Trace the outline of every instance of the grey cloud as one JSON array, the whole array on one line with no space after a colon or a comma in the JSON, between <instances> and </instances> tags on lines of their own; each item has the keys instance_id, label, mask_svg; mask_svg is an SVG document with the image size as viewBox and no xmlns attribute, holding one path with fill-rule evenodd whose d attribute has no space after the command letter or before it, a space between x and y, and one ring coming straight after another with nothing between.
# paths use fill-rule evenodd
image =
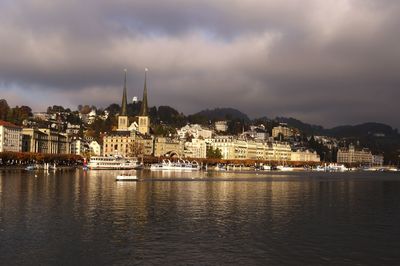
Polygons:
<instances>
[{"instance_id":1,"label":"grey cloud","mask_svg":"<svg viewBox=\"0 0 400 266\"><path fill-rule=\"evenodd\" d=\"M187 114L205 108L224 106L236 107L253 116L289 115L311 122L330 126L375 120L400 126L396 113L396 108L400 93L399 87L400 51L399 18L400 4L393 1L330 0L278 1L251 0L247 1L196 1L192 0L136 1L63 1L33 0L29 1L1 1L0 6L0 93L9 97L18 104L29 99L14 97L18 92L47 95L41 102L32 100L30 104L42 109L51 104L65 104L73 107L81 103L105 105L119 100L122 84L122 68L128 68L129 96L140 95L143 84L143 68L150 67L150 104L173 106Z\"/></svg>"}]
</instances>

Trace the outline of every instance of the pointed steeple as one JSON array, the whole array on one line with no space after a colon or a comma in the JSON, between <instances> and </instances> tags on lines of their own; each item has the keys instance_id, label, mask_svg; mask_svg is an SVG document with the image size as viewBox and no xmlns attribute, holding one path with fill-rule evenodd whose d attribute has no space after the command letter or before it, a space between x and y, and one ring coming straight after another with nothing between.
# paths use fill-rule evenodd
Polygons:
<instances>
[{"instance_id":1,"label":"pointed steeple","mask_svg":"<svg viewBox=\"0 0 400 266\"><path fill-rule=\"evenodd\" d=\"M124 69L125 74L124 83L123 94L121 108L121 114L119 115L123 116L126 116L127 114L127 88L126 83L127 71L128 70Z\"/></svg>"},{"instance_id":2,"label":"pointed steeple","mask_svg":"<svg viewBox=\"0 0 400 266\"><path fill-rule=\"evenodd\" d=\"M148 109L147 92L147 73L148 69L146 67L145 72L145 77L144 86L143 97L140 111L139 116L148 116Z\"/></svg>"}]
</instances>

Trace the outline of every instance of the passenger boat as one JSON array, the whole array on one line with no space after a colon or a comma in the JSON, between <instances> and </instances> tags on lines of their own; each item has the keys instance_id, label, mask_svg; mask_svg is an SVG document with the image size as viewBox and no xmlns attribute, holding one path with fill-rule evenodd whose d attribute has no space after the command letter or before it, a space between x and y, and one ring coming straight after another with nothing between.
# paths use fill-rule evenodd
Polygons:
<instances>
[{"instance_id":1,"label":"passenger boat","mask_svg":"<svg viewBox=\"0 0 400 266\"><path fill-rule=\"evenodd\" d=\"M116 156L104 157L98 156L94 156L92 157L91 157L89 162L87 165L88 168L92 170L99 170L126 169L134 169L141 166L136 158L125 158L121 156Z\"/></svg>"},{"instance_id":2,"label":"passenger boat","mask_svg":"<svg viewBox=\"0 0 400 266\"><path fill-rule=\"evenodd\" d=\"M179 160L176 162L171 162L171 161L167 159L168 160L163 160L162 163L152 164L150 168L150 170L169 170L180 171L178 170L191 171L200 170L200 165L195 161L190 162L185 160Z\"/></svg>"}]
</instances>

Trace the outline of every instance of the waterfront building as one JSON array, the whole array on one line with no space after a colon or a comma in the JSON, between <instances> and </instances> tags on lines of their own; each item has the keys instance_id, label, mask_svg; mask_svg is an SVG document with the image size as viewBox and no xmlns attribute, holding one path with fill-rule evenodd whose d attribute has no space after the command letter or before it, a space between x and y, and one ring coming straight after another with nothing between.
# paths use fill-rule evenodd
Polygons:
<instances>
[{"instance_id":1,"label":"waterfront building","mask_svg":"<svg viewBox=\"0 0 400 266\"><path fill-rule=\"evenodd\" d=\"M71 154L71 140L66 133L60 133L56 130L48 128L41 128L37 129L31 128L23 128L22 131L22 138L21 143L22 147L22 151L27 152L43 153L54 154Z\"/></svg>"},{"instance_id":2,"label":"waterfront building","mask_svg":"<svg viewBox=\"0 0 400 266\"><path fill-rule=\"evenodd\" d=\"M258 158L257 153L258 155L257 150L259 148L261 148L261 146L257 145L258 144L254 141L248 141L246 144L246 159L257 160Z\"/></svg>"},{"instance_id":3,"label":"waterfront building","mask_svg":"<svg viewBox=\"0 0 400 266\"><path fill-rule=\"evenodd\" d=\"M135 144L134 148L137 148L137 152L134 154L137 156L141 155L150 156L154 155L154 137L150 135L143 135L137 132L136 133Z\"/></svg>"},{"instance_id":4,"label":"waterfront building","mask_svg":"<svg viewBox=\"0 0 400 266\"><path fill-rule=\"evenodd\" d=\"M33 128L23 128L22 131L22 150L23 152L44 153L48 153L48 134L45 133L37 129Z\"/></svg>"},{"instance_id":5,"label":"waterfront building","mask_svg":"<svg viewBox=\"0 0 400 266\"><path fill-rule=\"evenodd\" d=\"M221 151L222 159L235 159L235 145L234 143L235 141L233 136L214 136L216 137L210 139L206 139L207 148L208 147L210 147L214 149L218 149Z\"/></svg>"},{"instance_id":6,"label":"waterfront building","mask_svg":"<svg viewBox=\"0 0 400 266\"><path fill-rule=\"evenodd\" d=\"M215 130L221 132L226 132L228 130L228 126L227 121L216 121L215 124Z\"/></svg>"},{"instance_id":7,"label":"waterfront building","mask_svg":"<svg viewBox=\"0 0 400 266\"><path fill-rule=\"evenodd\" d=\"M154 156L169 156L176 155L179 157L183 157L184 153L184 143L181 141L177 139L162 137L158 137L155 139L154 146Z\"/></svg>"},{"instance_id":8,"label":"waterfront building","mask_svg":"<svg viewBox=\"0 0 400 266\"><path fill-rule=\"evenodd\" d=\"M101 149L101 145L96 141L91 141L89 144L89 146L90 154L96 156L100 156L102 153Z\"/></svg>"},{"instance_id":9,"label":"waterfront building","mask_svg":"<svg viewBox=\"0 0 400 266\"><path fill-rule=\"evenodd\" d=\"M197 124L189 125L189 124L177 130L177 134L179 135L180 139L184 139L188 136L190 136L194 138L195 139L202 138L204 139L208 139L212 137L212 130L206 129Z\"/></svg>"},{"instance_id":10,"label":"waterfront building","mask_svg":"<svg viewBox=\"0 0 400 266\"><path fill-rule=\"evenodd\" d=\"M247 142L244 140L242 140L234 139L233 143L234 151L233 155L234 155L232 159L248 159L248 154L247 150L248 146Z\"/></svg>"},{"instance_id":11,"label":"waterfront building","mask_svg":"<svg viewBox=\"0 0 400 266\"><path fill-rule=\"evenodd\" d=\"M273 161L286 162L291 160L291 148L289 144L284 142L267 142L265 146L265 155L264 160Z\"/></svg>"},{"instance_id":12,"label":"waterfront building","mask_svg":"<svg viewBox=\"0 0 400 266\"><path fill-rule=\"evenodd\" d=\"M286 139L293 136L294 135L294 131L285 124L282 124L278 126L273 128L272 131L272 137L275 138L279 138L277 137L281 136L285 139Z\"/></svg>"},{"instance_id":13,"label":"waterfront building","mask_svg":"<svg viewBox=\"0 0 400 266\"><path fill-rule=\"evenodd\" d=\"M306 150L299 150L295 151L292 151L291 154L291 161L300 162L320 162L320 158L318 154L314 151Z\"/></svg>"},{"instance_id":14,"label":"waterfront building","mask_svg":"<svg viewBox=\"0 0 400 266\"><path fill-rule=\"evenodd\" d=\"M22 137L21 128L11 123L4 121L0 120L0 152L10 151L13 152L21 152L22 148Z\"/></svg>"},{"instance_id":15,"label":"waterfront building","mask_svg":"<svg viewBox=\"0 0 400 266\"><path fill-rule=\"evenodd\" d=\"M134 136L132 136L135 132L116 130L118 131L113 131L109 133L103 137L103 155L106 156L120 155L126 157L130 156L132 151L132 149L131 145L133 145L134 141Z\"/></svg>"},{"instance_id":16,"label":"waterfront building","mask_svg":"<svg viewBox=\"0 0 400 266\"><path fill-rule=\"evenodd\" d=\"M47 136L48 141L47 148L47 153L52 154L68 154L70 153L70 149L71 141L68 136L68 135L64 133L60 133L56 130L47 128L39 128L39 131L46 134Z\"/></svg>"},{"instance_id":17,"label":"waterfront building","mask_svg":"<svg viewBox=\"0 0 400 266\"><path fill-rule=\"evenodd\" d=\"M243 160L247 159L256 160L283 161L291 161L291 148L288 143L280 142L267 142L248 140L238 139L231 136L217 136L206 140L207 145L215 149L219 149L222 155L222 159L226 159L230 160L234 159Z\"/></svg>"},{"instance_id":18,"label":"waterfront building","mask_svg":"<svg viewBox=\"0 0 400 266\"><path fill-rule=\"evenodd\" d=\"M371 165L373 161L373 156L370 150L366 149L367 148L360 149L356 149L354 145L349 145L349 147L347 148L341 148L338 150L337 157L337 162L339 163L356 164Z\"/></svg>"},{"instance_id":19,"label":"waterfront building","mask_svg":"<svg viewBox=\"0 0 400 266\"><path fill-rule=\"evenodd\" d=\"M143 135L138 132L134 131L112 131L103 137L103 156L109 156L120 155L126 157L128 157L144 155L148 156L153 154L153 137L149 135Z\"/></svg>"},{"instance_id":20,"label":"waterfront building","mask_svg":"<svg viewBox=\"0 0 400 266\"><path fill-rule=\"evenodd\" d=\"M200 139L194 138L189 142L185 142L184 147L184 157L193 158L206 158L207 150L207 145L205 140L204 139Z\"/></svg>"},{"instance_id":21,"label":"waterfront building","mask_svg":"<svg viewBox=\"0 0 400 266\"><path fill-rule=\"evenodd\" d=\"M71 141L71 154L82 155L89 151L89 146L87 142L78 137L73 137Z\"/></svg>"}]
</instances>

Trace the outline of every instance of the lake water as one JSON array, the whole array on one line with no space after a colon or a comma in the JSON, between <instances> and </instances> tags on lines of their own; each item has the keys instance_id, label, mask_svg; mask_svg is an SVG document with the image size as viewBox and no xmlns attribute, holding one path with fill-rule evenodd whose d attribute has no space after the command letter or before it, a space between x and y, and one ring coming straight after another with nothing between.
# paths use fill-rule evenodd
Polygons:
<instances>
[{"instance_id":1,"label":"lake water","mask_svg":"<svg viewBox=\"0 0 400 266\"><path fill-rule=\"evenodd\" d=\"M0 173L0 265L28 264L33 265L95 265L102 264L111 265L154 264L177 265L322 265L400 265L400 173L286 173L152 172L145 170L137 173L141 182L116 182L114 179L118 172L73 170L45 173L3 169Z\"/></svg>"}]
</instances>

